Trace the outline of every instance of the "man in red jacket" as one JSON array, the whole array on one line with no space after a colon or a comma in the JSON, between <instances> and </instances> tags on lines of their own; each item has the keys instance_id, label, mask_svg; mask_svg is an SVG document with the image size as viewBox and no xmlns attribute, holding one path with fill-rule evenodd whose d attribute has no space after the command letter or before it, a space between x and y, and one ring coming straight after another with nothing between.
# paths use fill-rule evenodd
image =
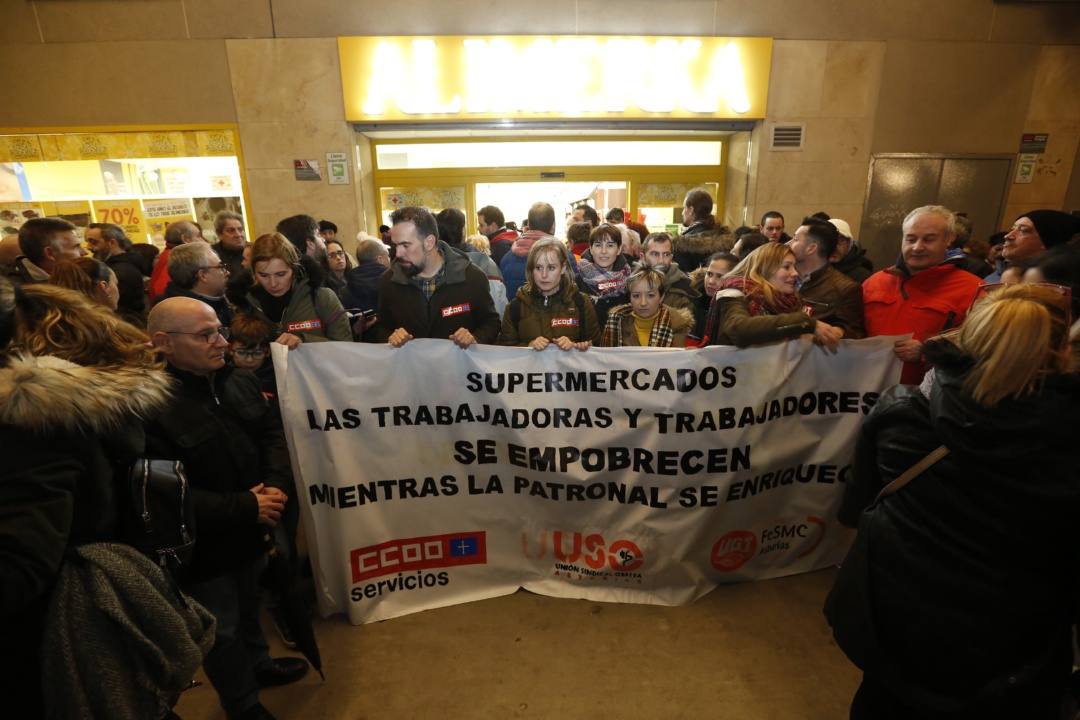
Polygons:
<instances>
[{"instance_id":1,"label":"man in red jacket","mask_svg":"<svg viewBox=\"0 0 1080 720\"><path fill-rule=\"evenodd\" d=\"M901 260L894 266L875 273L862 284L867 336L913 334L913 339L898 341L895 345L895 354L904 364L900 382L907 384L919 384L929 367L922 355L922 341L961 324L982 282L980 278L959 268L953 262L945 260L946 252L955 237L955 214L943 206L924 206L911 211L904 220L902 226Z\"/></svg>"},{"instance_id":2,"label":"man in red jacket","mask_svg":"<svg viewBox=\"0 0 1080 720\"><path fill-rule=\"evenodd\" d=\"M495 264L499 265L503 256L508 252L513 244L519 237L518 233L506 227L503 212L497 207L489 205L483 207L477 212L479 232L488 237L491 249L491 257Z\"/></svg>"}]
</instances>

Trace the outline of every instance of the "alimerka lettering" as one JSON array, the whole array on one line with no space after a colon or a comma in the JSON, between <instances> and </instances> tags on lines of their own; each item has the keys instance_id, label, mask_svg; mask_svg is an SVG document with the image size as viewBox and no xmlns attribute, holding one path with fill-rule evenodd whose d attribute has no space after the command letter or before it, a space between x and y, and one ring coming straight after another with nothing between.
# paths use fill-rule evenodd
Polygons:
<instances>
[{"instance_id":1,"label":"alimerka lettering","mask_svg":"<svg viewBox=\"0 0 1080 720\"><path fill-rule=\"evenodd\" d=\"M736 383L736 368L732 366L718 367L711 366L703 368L681 368L673 371L667 368L616 369L605 371L582 371L522 373L518 372L494 373L468 372L466 376L466 387L470 392L494 394L523 392L528 393L551 393L665 391L691 392L695 390L709 391L719 388L731 389Z\"/></svg>"}]
</instances>

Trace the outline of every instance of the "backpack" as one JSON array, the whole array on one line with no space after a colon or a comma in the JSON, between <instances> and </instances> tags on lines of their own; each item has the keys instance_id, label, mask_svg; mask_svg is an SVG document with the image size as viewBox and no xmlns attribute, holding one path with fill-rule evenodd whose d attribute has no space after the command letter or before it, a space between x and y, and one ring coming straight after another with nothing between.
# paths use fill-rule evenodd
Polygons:
<instances>
[{"instance_id":1,"label":"backpack","mask_svg":"<svg viewBox=\"0 0 1080 720\"><path fill-rule=\"evenodd\" d=\"M578 338L576 342L581 342L585 340L585 324L584 301L583 295L579 292L574 294L574 301L580 321L578 325ZM519 298L515 297L511 302L509 306L510 318L515 328L519 325L521 316L521 302Z\"/></svg>"}]
</instances>

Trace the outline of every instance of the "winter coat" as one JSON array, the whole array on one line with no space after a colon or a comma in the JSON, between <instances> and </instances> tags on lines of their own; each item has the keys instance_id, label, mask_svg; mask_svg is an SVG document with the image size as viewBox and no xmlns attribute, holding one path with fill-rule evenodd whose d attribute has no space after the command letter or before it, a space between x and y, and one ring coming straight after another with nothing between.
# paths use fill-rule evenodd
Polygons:
<instances>
[{"instance_id":1,"label":"winter coat","mask_svg":"<svg viewBox=\"0 0 1080 720\"><path fill-rule=\"evenodd\" d=\"M582 267L579 263L578 271L575 275L578 288L592 299L596 311L598 323L602 329L605 324L608 312L612 308L627 303L629 298L625 285L625 277L622 281L622 287L620 291L614 292L609 288L595 286L582 276ZM619 254L612 265L611 270L629 275L627 255ZM583 261L594 263L590 248L585 250L581 257ZM607 282L619 282L610 280Z\"/></svg>"},{"instance_id":2,"label":"winter coat","mask_svg":"<svg viewBox=\"0 0 1080 720\"><path fill-rule=\"evenodd\" d=\"M227 248L220 242L211 245L211 247L218 256L222 263L228 268L230 275L235 277L243 272L243 249L239 250L231 250Z\"/></svg>"},{"instance_id":3,"label":"winter coat","mask_svg":"<svg viewBox=\"0 0 1080 720\"><path fill-rule=\"evenodd\" d=\"M198 536L186 578L195 582L232 571L250 562L264 550L268 527L258 524L258 504L250 489L261 483L282 489L293 503L303 501L296 496L281 418L275 406L267 403L255 374L226 366L208 376L198 376L169 366L168 371L178 382L174 398L148 428L148 444L154 456L181 460L186 468L194 503Z\"/></svg>"},{"instance_id":4,"label":"winter coat","mask_svg":"<svg viewBox=\"0 0 1080 720\"><path fill-rule=\"evenodd\" d=\"M467 328L481 344L494 344L499 332L499 317L494 308L487 278L463 253L456 252L443 241L439 241L439 249L444 261L442 282L429 300L402 270L399 264L393 263L390 270L380 277L379 288L378 322L375 326L374 336L378 342L385 342L397 328L403 328L416 338L431 338L446 339L461 327Z\"/></svg>"},{"instance_id":5,"label":"winter coat","mask_svg":"<svg viewBox=\"0 0 1080 720\"><path fill-rule=\"evenodd\" d=\"M735 289L720 289L713 302L715 318L713 327L706 327L707 345L733 345L744 347L765 344L795 338L800 335L814 333L817 322L802 310L777 315L765 314L754 316L750 314L748 299L744 293Z\"/></svg>"},{"instance_id":6,"label":"winter coat","mask_svg":"<svg viewBox=\"0 0 1080 720\"><path fill-rule=\"evenodd\" d=\"M688 228L680 235L674 239L674 251L673 260L683 271L688 273L706 264L709 256L717 252L725 251L730 252L735 242L734 236L723 227L713 224L697 223Z\"/></svg>"},{"instance_id":7,"label":"winter coat","mask_svg":"<svg viewBox=\"0 0 1080 720\"><path fill-rule=\"evenodd\" d=\"M833 264L835 268L856 282L861 284L873 274L873 264L866 256L865 249L853 242L845 256Z\"/></svg>"},{"instance_id":8,"label":"winter coat","mask_svg":"<svg viewBox=\"0 0 1080 720\"><path fill-rule=\"evenodd\" d=\"M521 236L515 231L502 227L495 233L488 236L491 252L491 258L496 265L500 266L502 258L508 253L516 240Z\"/></svg>"},{"instance_id":9,"label":"winter coat","mask_svg":"<svg viewBox=\"0 0 1080 720\"><path fill-rule=\"evenodd\" d=\"M376 262L367 262L345 272L346 287L342 301L347 310L375 310L378 305L378 286L379 278L389 269Z\"/></svg>"},{"instance_id":10,"label":"winter coat","mask_svg":"<svg viewBox=\"0 0 1080 720\"><path fill-rule=\"evenodd\" d=\"M867 336L912 334L915 340L924 341L942 332L958 326L962 323L982 281L948 261L912 275L902 263L874 274L862 286ZM919 384L929 367L924 361L903 364L901 382L907 384Z\"/></svg>"},{"instance_id":11,"label":"winter coat","mask_svg":"<svg viewBox=\"0 0 1080 720\"><path fill-rule=\"evenodd\" d=\"M515 298L504 312L498 344L511 346L526 346L533 340L541 336L553 340L563 335L575 342L598 343L602 329L592 302L588 296L578 290L575 283L563 276L558 293L544 298L536 289L530 291L523 287L519 289Z\"/></svg>"},{"instance_id":12,"label":"winter coat","mask_svg":"<svg viewBox=\"0 0 1080 720\"><path fill-rule=\"evenodd\" d=\"M36 717L42 702L39 652L46 605L66 552L73 546L115 539L121 503L113 466L130 462L144 452L142 419L161 409L168 400L171 382L162 370L126 367L84 367L53 357L13 355L0 370L0 452L5 459L0 489L0 631L6 647L0 658L0 689L8 706L19 709L20 717Z\"/></svg>"},{"instance_id":13,"label":"winter coat","mask_svg":"<svg viewBox=\"0 0 1080 720\"><path fill-rule=\"evenodd\" d=\"M172 248L166 247L158 256L151 274L150 281L148 288L148 295L151 306L157 303L162 297L167 287L171 280L168 270L168 259L171 253Z\"/></svg>"},{"instance_id":14,"label":"winter coat","mask_svg":"<svg viewBox=\"0 0 1080 720\"><path fill-rule=\"evenodd\" d=\"M811 273L803 282L799 289L799 294L813 309L813 318L843 329L845 339L859 339L866 336L863 308L863 299L861 286L828 264Z\"/></svg>"},{"instance_id":15,"label":"winter coat","mask_svg":"<svg viewBox=\"0 0 1080 720\"><path fill-rule=\"evenodd\" d=\"M179 288L174 282L170 282L163 295L162 299L174 297L185 297L198 300L208 305L215 311L222 326L227 327L231 325L233 317L233 310L225 296L217 297L204 296L188 289Z\"/></svg>"},{"instance_id":16,"label":"winter coat","mask_svg":"<svg viewBox=\"0 0 1080 720\"><path fill-rule=\"evenodd\" d=\"M683 309L693 312L693 302L700 294L697 290L693 289L690 277L682 271L677 263L672 263L668 267L664 280L664 296L663 303L670 308Z\"/></svg>"},{"instance_id":17,"label":"winter coat","mask_svg":"<svg viewBox=\"0 0 1080 720\"><path fill-rule=\"evenodd\" d=\"M113 271L117 278L119 295L117 312L126 320L139 327L145 327L146 321L146 292L140 262L135 255L126 252L111 256L105 262Z\"/></svg>"},{"instance_id":18,"label":"winter coat","mask_svg":"<svg viewBox=\"0 0 1080 720\"><path fill-rule=\"evenodd\" d=\"M694 324L694 318L691 312L684 309L668 308L669 316L669 323L673 332L673 338L670 347L675 348L685 348L688 334L692 331ZM637 333L633 314L628 304L617 308L613 308L609 318L618 313L621 325L622 347L641 347Z\"/></svg>"},{"instance_id":19,"label":"winter coat","mask_svg":"<svg viewBox=\"0 0 1080 720\"><path fill-rule=\"evenodd\" d=\"M347 314L334 291L325 286L325 273L316 261L302 255L300 264L294 271L294 277L289 304L280 318L270 318L263 309L265 295L259 286L253 286L250 273L241 274L238 286L248 290L245 296L236 304L241 307L248 306L275 325L278 333L290 333L298 336L305 342L338 341L352 341L352 331ZM230 288L238 287L230 283Z\"/></svg>"},{"instance_id":20,"label":"winter coat","mask_svg":"<svg viewBox=\"0 0 1080 720\"><path fill-rule=\"evenodd\" d=\"M518 289L525 283L525 279L528 254L532 247L538 240L552 237L540 231L528 231L515 241L510 250L502 258L499 264L508 297L515 297Z\"/></svg>"},{"instance_id":21,"label":"winter coat","mask_svg":"<svg viewBox=\"0 0 1080 720\"><path fill-rule=\"evenodd\" d=\"M484 273L488 280L489 289L496 313L501 316L508 303L506 290L500 269L491 257L480 251L471 251L459 246L453 248L456 252L464 253L473 264Z\"/></svg>"},{"instance_id":22,"label":"winter coat","mask_svg":"<svg viewBox=\"0 0 1080 720\"><path fill-rule=\"evenodd\" d=\"M916 697L910 688L948 695L971 695L994 680L1009 685L1007 677L1039 678L1063 688L1071 667L1070 629L1080 600L1076 573L1080 563L1080 549L1075 536L1076 517L1080 516L1080 478L1076 466L1075 430L1080 424L1080 378L1072 374L1048 377L1035 394L1019 399L1006 399L993 408L978 406L962 386L971 363L949 342L936 339L923 349L935 367L928 398L915 387L898 385L885 393L865 420L857 442L852 480L847 483L839 519L852 527L880 489L943 443L950 453L877 507L867 528L872 615L879 629L878 643L899 668L907 685L892 688L900 697Z\"/></svg>"}]
</instances>

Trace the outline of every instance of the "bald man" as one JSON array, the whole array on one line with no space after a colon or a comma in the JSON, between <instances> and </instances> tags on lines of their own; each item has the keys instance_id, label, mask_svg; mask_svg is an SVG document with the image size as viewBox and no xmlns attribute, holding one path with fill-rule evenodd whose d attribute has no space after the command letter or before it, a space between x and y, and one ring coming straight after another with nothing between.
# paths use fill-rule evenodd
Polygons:
<instances>
[{"instance_id":1,"label":"bald man","mask_svg":"<svg viewBox=\"0 0 1080 720\"><path fill-rule=\"evenodd\" d=\"M185 590L217 617L216 642L203 666L229 718L273 718L259 700L259 688L295 682L307 672L308 664L300 658L271 658L259 622L258 578L264 564L264 536L281 521L294 486L280 416L266 403L254 374L225 365L228 333L209 304L189 297L162 299L149 313L148 330L153 344L167 362L167 371L178 381L174 399L148 430L152 445L164 457L180 459L186 467L195 503L198 538L184 585Z\"/></svg>"}]
</instances>

